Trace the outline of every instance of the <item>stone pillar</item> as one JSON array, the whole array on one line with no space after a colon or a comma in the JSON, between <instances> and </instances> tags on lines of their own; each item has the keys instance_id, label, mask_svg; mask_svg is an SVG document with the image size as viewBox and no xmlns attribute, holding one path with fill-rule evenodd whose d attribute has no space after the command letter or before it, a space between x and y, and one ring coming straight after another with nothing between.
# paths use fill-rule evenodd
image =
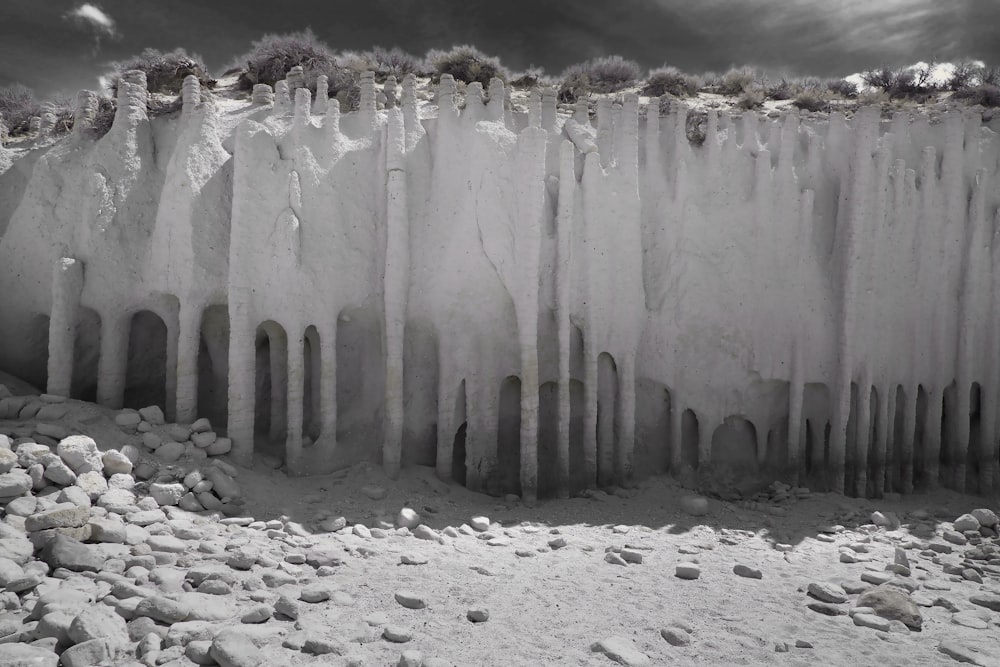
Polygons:
<instances>
[{"instance_id":1,"label":"stone pillar","mask_svg":"<svg viewBox=\"0 0 1000 667\"><path fill-rule=\"evenodd\" d=\"M304 360L304 332L301 326L296 323L292 332L288 335L287 364L287 422L286 445L286 469L293 474L302 474L302 438L304 418L304 381L305 377Z\"/></svg>"},{"instance_id":2,"label":"stone pillar","mask_svg":"<svg viewBox=\"0 0 1000 667\"><path fill-rule=\"evenodd\" d=\"M387 189L387 230L384 281L384 302L386 342L385 427L383 451L383 467L386 474L394 480L400 471L404 412L403 398L404 368L404 338L410 268L409 225L407 202L406 173L404 169L405 145L404 123L401 111L393 109L388 112L388 127L387 166L389 171Z\"/></svg>"},{"instance_id":3,"label":"stone pillar","mask_svg":"<svg viewBox=\"0 0 1000 667\"><path fill-rule=\"evenodd\" d=\"M73 134L80 135L86 130L92 127L95 121L99 104L97 94L92 91L86 90L78 92L74 117Z\"/></svg>"},{"instance_id":4,"label":"stone pillar","mask_svg":"<svg viewBox=\"0 0 1000 667\"><path fill-rule=\"evenodd\" d=\"M181 300L178 319L177 346L175 419L180 423L192 423L197 417L199 371L198 360L200 345L200 330L202 309L186 300Z\"/></svg>"},{"instance_id":5,"label":"stone pillar","mask_svg":"<svg viewBox=\"0 0 1000 667\"><path fill-rule=\"evenodd\" d=\"M194 74L186 76L182 85L182 114L187 115L193 112L201 102L201 91L200 82Z\"/></svg>"},{"instance_id":6,"label":"stone pillar","mask_svg":"<svg viewBox=\"0 0 1000 667\"><path fill-rule=\"evenodd\" d=\"M127 366L130 319L127 315L117 314L113 315L102 315L102 325L98 371L97 403L113 409L121 409L123 405Z\"/></svg>"},{"instance_id":7,"label":"stone pillar","mask_svg":"<svg viewBox=\"0 0 1000 667\"><path fill-rule=\"evenodd\" d=\"M52 291L52 304L49 326L49 350L47 374L47 393L56 395L70 397L74 359L74 346L80 299L84 279L82 262L73 258L63 257L56 261L53 272Z\"/></svg>"},{"instance_id":8,"label":"stone pillar","mask_svg":"<svg viewBox=\"0 0 1000 667\"><path fill-rule=\"evenodd\" d=\"M229 305L231 319L230 324L229 358L228 367L228 423L227 432L232 442L232 455L235 461L241 465L248 466L253 462L256 374L255 341L256 329L250 319L245 296L231 289Z\"/></svg>"},{"instance_id":9,"label":"stone pillar","mask_svg":"<svg viewBox=\"0 0 1000 667\"><path fill-rule=\"evenodd\" d=\"M275 104L275 95L270 85L266 84L255 84L252 91L251 102L253 106L267 106Z\"/></svg>"},{"instance_id":10,"label":"stone pillar","mask_svg":"<svg viewBox=\"0 0 1000 667\"><path fill-rule=\"evenodd\" d=\"M321 351L321 416L321 432L323 436L321 440L324 444L323 456L328 456L332 455L336 446L337 435L337 323L335 319L331 326L325 331L321 331L320 347Z\"/></svg>"}]
</instances>

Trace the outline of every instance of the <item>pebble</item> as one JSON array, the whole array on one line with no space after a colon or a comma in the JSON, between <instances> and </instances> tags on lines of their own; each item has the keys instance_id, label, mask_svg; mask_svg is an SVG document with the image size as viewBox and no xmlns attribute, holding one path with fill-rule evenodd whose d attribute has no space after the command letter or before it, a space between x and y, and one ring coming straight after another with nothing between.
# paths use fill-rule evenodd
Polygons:
<instances>
[{"instance_id":1,"label":"pebble","mask_svg":"<svg viewBox=\"0 0 1000 667\"><path fill-rule=\"evenodd\" d=\"M409 642L412 638L412 631L397 625L386 625L383 629L382 635L387 641L395 643L404 643Z\"/></svg>"},{"instance_id":2,"label":"pebble","mask_svg":"<svg viewBox=\"0 0 1000 667\"><path fill-rule=\"evenodd\" d=\"M479 623L486 622L489 618L490 615L488 610L484 608L473 608L467 611L467 619L474 623Z\"/></svg>"},{"instance_id":3,"label":"pebble","mask_svg":"<svg viewBox=\"0 0 1000 667\"><path fill-rule=\"evenodd\" d=\"M399 590L394 593L394 597L397 603L404 607L411 609L422 609L427 606L427 602L424 597L411 591L403 590Z\"/></svg>"},{"instance_id":4,"label":"pebble","mask_svg":"<svg viewBox=\"0 0 1000 667\"><path fill-rule=\"evenodd\" d=\"M426 665L422 653L416 650L407 650L402 653L398 662L396 663L397 667L422 667L422 665Z\"/></svg>"},{"instance_id":5,"label":"pebble","mask_svg":"<svg viewBox=\"0 0 1000 667\"><path fill-rule=\"evenodd\" d=\"M594 643L591 647L592 652L602 653L615 662L628 667L640 667L653 664L650 658L636 648L632 640L616 636L612 636Z\"/></svg>"},{"instance_id":6,"label":"pebble","mask_svg":"<svg viewBox=\"0 0 1000 667\"><path fill-rule=\"evenodd\" d=\"M396 519L396 528L406 528L411 530L421 524L421 517L416 511L408 507L404 507L399 512Z\"/></svg>"},{"instance_id":7,"label":"pebble","mask_svg":"<svg viewBox=\"0 0 1000 667\"><path fill-rule=\"evenodd\" d=\"M314 604L329 600L331 596L331 592L326 586L318 584L311 584L304 587L300 593L300 599L305 602Z\"/></svg>"},{"instance_id":8,"label":"pebble","mask_svg":"<svg viewBox=\"0 0 1000 667\"><path fill-rule=\"evenodd\" d=\"M700 575L700 568L697 564L689 562L678 563L675 569L675 576L682 579L691 580L698 579Z\"/></svg>"},{"instance_id":9,"label":"pebble","mask_svg":"<svg viewBox=\"0 0 1000 667\"><path fill-rule=\"evenodd\" d=\"M833 583L823 582L813 582L808 585L807 594L823 602L837 604L847 602L848 596L843 587Z\"/></svg>"},{"instance_id":10,"label":"pebble","mask_svg":"<svg viewBox=\"0 0 1000 667\"><path fill-rule=\"evenodd\" d=\"M623 558L617 554L613 552L606 553L604 558L605 562L610 564L623 566L627 566L627 562Z\"/></svg>"},{"instance_id":11,"label":"pebble","mask_svg":"<svg viewBox=\"0 0 1000 667\"><path fill-rule=\"evenodd\" d=\"M843 608L827 602L814 601L807 604L807 608L818 613L830 616L834 616L843 615L847 613Z\"/></svg>"},{"instance_id":12,"label":"pebble","mask_svg":"<svg viewBox=\"0 0 1000 667\"><path fill-rule=\"evenodd\" d=\"M401 564L408 565L423 565L428 563L428 558L421 555L409 553L410 554L402 554L400 557Z\"/></svg>"},{"instance_id":13,"label":"pebble","mask_svg":"<svg viewBox=\"0 0 1000 667\"><path fill-rule=\"evenodd\" d=\"M866 627L885 632L888 632L890 628L890 621L873 614L863 613L857 613L853 615L853 623L858 626Z\"/></svg>"},{"instance_id":14,"label":"pebble","mask_svg":"<svg viewBox=\"0 0 1000 667\"><path fill-rule=\"evenodd\" d=\"M991 652L985 651L981 648L977 646L973 646L950 640L943 640L939 645L938 650L948 656L959 662L985 666L993 666L997 664L993 659Z\"/></svg>"},{"instance_id":15,"label":"pebble","mask_svg":"<svg viewBox=\"0 0 1000 667\"><path fill-rule=\"evenodd\" d=\"M742 564L736 564L733 569L734 574L745 578L760 579L762 578L762 571Z\"/></svg>"},{"instance_id":16,"label":"pebble","mask_svg":"<svg viewBox=\"0 0 1000 667\"><path fill-rule=\"evenodd\" d=\"M663 638L673 646L687 646L691 644L690 630L675 625L671 625L661 629L660 633Z\"/></svg>"}]
</instances>

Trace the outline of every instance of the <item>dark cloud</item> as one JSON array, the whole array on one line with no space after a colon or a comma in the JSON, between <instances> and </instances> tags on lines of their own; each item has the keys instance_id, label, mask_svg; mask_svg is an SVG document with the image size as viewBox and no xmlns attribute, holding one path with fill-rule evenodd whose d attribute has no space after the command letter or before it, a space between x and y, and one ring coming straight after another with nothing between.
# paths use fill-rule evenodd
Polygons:
<instances>
[{"instance_id":1,"label":"dark cloud","mask_svg":"<svg viewBox=\"0 0 1000 667\"><path fill-rule=\"evenodd\" d=\"M596 56L616 53L636 60L647 69L668 63L692 72L724 70L731 66L754 65L771 71L799 75L840 76L882 64L902 65L932 58L943 60L973 57L1000 64L1000 45L995 28L1000 24L1000 2L989 0L727 0L511 0L500 2L440 0L370 0L366 3L253 0L175 0L169 3L114 0L88 3L110 19L119 40L102 42L99 53L93 51L93 36L61 17L83 6L75 1L1 0L0 11L0 86L18 79L44 95L96 86L96 78L115 60L124 59L148 47L166 50L181 47L203 56L210 67L219 71L263 33L299 30L309 27L335 49L356 50L378 45L400 47L420 55L429 49L469 43L498 56L513 70L537 65L556 75L570 64ZM92 16L91 31L102 25L95 12Z\"/></svg>"}]
</instances>

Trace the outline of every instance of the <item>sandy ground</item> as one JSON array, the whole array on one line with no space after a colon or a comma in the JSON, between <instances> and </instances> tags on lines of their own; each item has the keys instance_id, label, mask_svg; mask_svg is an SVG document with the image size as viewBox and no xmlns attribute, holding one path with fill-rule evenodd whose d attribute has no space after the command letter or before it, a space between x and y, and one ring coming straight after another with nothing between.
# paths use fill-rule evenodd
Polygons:
<instances>
[{"instance_id":1,"label":"sandy ground","mask_svg":"<svg viewBox=\"0 0 1000 667\"><path fill-rule=\"evenodd\" d=\"M997 498L979 498L946 491L875 501L814 492L804 499L754 507L709 499L707 515L692 517L681 509L681 498L693 493L668 477L649 478L632 489L610 489L567 500L542 500L534 507L477 494L437 479L430 468L406 468L399 480L388 480L377 465L364 463L328 476L290 478L259 456L253 469L239 468L244 516L298 523L315 532L305 540L338 554L342 563L328 577L305 565L291 595L313 582L342 593L318 604L302 604L298 623L272 618L265 623L283 637L298 630L344 643L368 665L396 665L403 650L412 649L455 665L611 665L610 658L591 649L594 642L614 636L629 639L655 665L939 665L954 662L938 649L943 640L991 651L979 663L1000 659L1000 613L969 602L971 594L1000 593L1000 550L989 563L980 559L983 584L941 571L944 564L957 564L972 546L955 546L947 556L926 549L930 543L949 549L941 535L957 517L978 507L998 508ZM921 632L883 632L856 626L847 614L858 594L840 606L845 615L827 616L810 610L806 587L814 581L860 585L862 573L884 573L898 545L906 549L912 574L907 578L924 619ZM114 426L114 413L92 404L70 401L63 425L92 435L104 450L140 441L136 432ZM259 531L211 522L205 525L204 539L251 545L279 560L288 554L288 546ZM347 657L317 656L283 647L279 638L263 647L268 665L347 665ZM403 506L413 508L436 533L437 542L400 533L390 526ZM642 554L641 564L616 565L605 561L606 550L624 548ZM660 635L671 624L690 628L689 646L674 646ZM872 511L897 514L903 525L894 531L871 524ZM985 621L978 630L955 623L952 611L976 611ZM426 609L406 609L393 598L402 589L425 598ZM413 638L403 645L380 637L387 623L409 631ZM314 531L322 519L345 517L348 526L336 534ZM381 521L389 536L364 538L352 533L353 523L377 528ZM674 576L680 562L697 562L702 574L694 581ZM34 422L0 421L0 433L31 433ZM490 518L489 536L466 527L476 515ZM737 563L760 570L761 579L740 577L732 571ZM475 624L466 619L469 609L488 609L489 621ZM253 603L253 595L245 591L232 594L241 610ZM863 563L841 563L841 551L847 546ZM283 590L258 591L259 603ZM196 563L201 557L194 541L189 554ZM426 564L402 565L403 555ZM552 548L549 541L561 538L566 545Z\"/></svg>"},{"instance_id":2,"label":"sandy ground","mask_svg":"<svg viewBox=\"0 0 1000 667\"><path fill-rule=\"evenodd\" d=\"M592 643L613 635L628 638L657 665L940 665L953 661L937 650L942 638L976 646L1000 646L1000 613L994 613L986 631L952 624L950 611L940 606L922 607L923 631L891 635L855 625L848 616L828 617L807 609L806 585L815 581L860 583L860 573L893 562L894 543L928 539L928 523L905 525L911 511L922 509L946 521L988 502L945 491L885 503L821 493L786 506L784 518L712 500L708 516L693 518L679 511L679 498L689 493L667 478L650 479L621 497L599 493L593 498L544 501L532 508L487 497L436 480L430 469L410 468L398 482L387 481L375 467L361 466L337 476L291 479L260 466L243 474L240 481L248 491L247 511L257 518L289 517L304 523L328 513L372 526L380 519L391 521L400 507L411 506L435 529L461 525L477 514L490 516L500 547L473 536L445 537L442 544L394 535L384 540L363 540L354 536L327 536L345 548L345 561L333 579L356 600L353 607L321 610L302 616L304 624L351 624L374 612L385 612L391 621L415 631L409 646L460 665L608 665L612 661L590 649ZM982 587L969 581L949 581L938 566L909 549L914 582L935 581L951 590L930 592L953 600L962 609L977 609L964 599ZM643 553L643 563L621 566L604 562L606 548L630 546ZM674 647L661 637L660 629L680 620L693 630L689 647ZM429 606L422 610L406 610L393 601L393 591L406 588L427 596ZM904 522L904 528L889 533L868 523L874 509L896 513ZM841 546L867 542L871 563L839 563ZM364 646L383 664L392 664L400 648L384 642ZM674 577L677 562L699 562L702 576L693 582ZM384 486L389 495L381 501L370 501L361 490L366 485ZM472 624L465 613L475 606L489 609L489 622ZM739 577L732 572L737 563L760 569L761 580ZM427 565L400 565L402 553L427 557ZM821 542L819 529L841 523L845 530ZM554 551L546 543L563 536L567 545ZM775 541L793 545L787 554L774 549ZM814 648L794 648L796 640L808 641ZM791 647L787 653L774 649L782 641ZM292 664L325 664L310 658ZM998 589L996 576L986 584Z\"/></svg>"}]
</instances>

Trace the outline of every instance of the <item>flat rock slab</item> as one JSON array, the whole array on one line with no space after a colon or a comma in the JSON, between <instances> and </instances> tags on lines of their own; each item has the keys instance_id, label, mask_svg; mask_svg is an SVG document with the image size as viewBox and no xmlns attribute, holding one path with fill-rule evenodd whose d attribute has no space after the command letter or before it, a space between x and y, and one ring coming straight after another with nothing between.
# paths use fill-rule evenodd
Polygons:
<instances>
[{"instance_id":1,"label":"flat rock slab","mask_svg":"<svg viewBox=\"0 0 1000 667\"><path fill-rule=\"evenodd\" d=\"M675 576L682 579L689 580L693 580L699 578L700 574L700 569L697 564L688 562L682 562L677 565L675 571Z\"/></svg>"},{"instance_id":2,"label":"flat rock slab","mask_svg":"<svg viewBox=\"0 0 1000 667\"><path fill-rule=\"evenodd\" d=\"M613 636L594 643L591 647L591 651L602 653L615 662L630 667L638 667L652 665L650 658L636 648L632 641L621 637Z\"/></svg>"},{"instance_id":3,"label":"flat rock slab","mask_svg":"<svg viewBox=\"0 0 1000 667\"><path fill-rule=\"evenodd\" d=\"M57 667L59 660L59 656L51 650L19 643L0 644L0 667Z\"/></svg>"},{"instance_id":4,"label":"flat rock slab","mask_svg":"<svg viewBox=\"0 0 1000 667\"><path fill-rule=\"evenodd\" d=\"M45 562L53 569L64 568L76 572L97 572L101 570L105 559L91 547L65 535L55 533L48 542L44 545L39 554L39 559Z\"/></svg>"},{"instance_id":5,"label":"flat rock slab","mask_svg":"<svg viewBox=\"0 0 1000 667\"><path fill-rule=\"evenodd\" d=\"M986 593L978 593L970 596L969 600L974 604L990 609L993 611L1000 612L1000 594Z\"/></svg>"},{"instance_id":6,"label":"flat rock slab","mask_svg":"<svg viewBox=\"0 0 1000 667\"><path fill-rule=\"evenodd\" d=\"M395 600L402 606L411 609L421 609L427 607L427 602L424 597L411 591L402 590L400 591L396 591L394 595Z\"/></svg>"},{"instance_id":7,"label":"flat rock slab","mask_svg":"<svg viewBox=\"0 0 1000 667\"><path fill-rule=\"evenodd\" d=\"M848 596L845 590L840 586L836 584L824 582L813 582L808 585L807 594L812 597L823 602L837 604L843 603L848 600Z\"/></svg>"},{"instance_id":8,"label":"flat rock slab","mask_svg":"<svg viewBox=\"0 0 1000 667\"><path fill-rule=\"evenodd\" d=\"M977 647L971 646L953 641L942 641L939 647L939 651L959 662L976 665L980 667L1000 667L1000 661Z\"/></svg>"}]
</instances>

